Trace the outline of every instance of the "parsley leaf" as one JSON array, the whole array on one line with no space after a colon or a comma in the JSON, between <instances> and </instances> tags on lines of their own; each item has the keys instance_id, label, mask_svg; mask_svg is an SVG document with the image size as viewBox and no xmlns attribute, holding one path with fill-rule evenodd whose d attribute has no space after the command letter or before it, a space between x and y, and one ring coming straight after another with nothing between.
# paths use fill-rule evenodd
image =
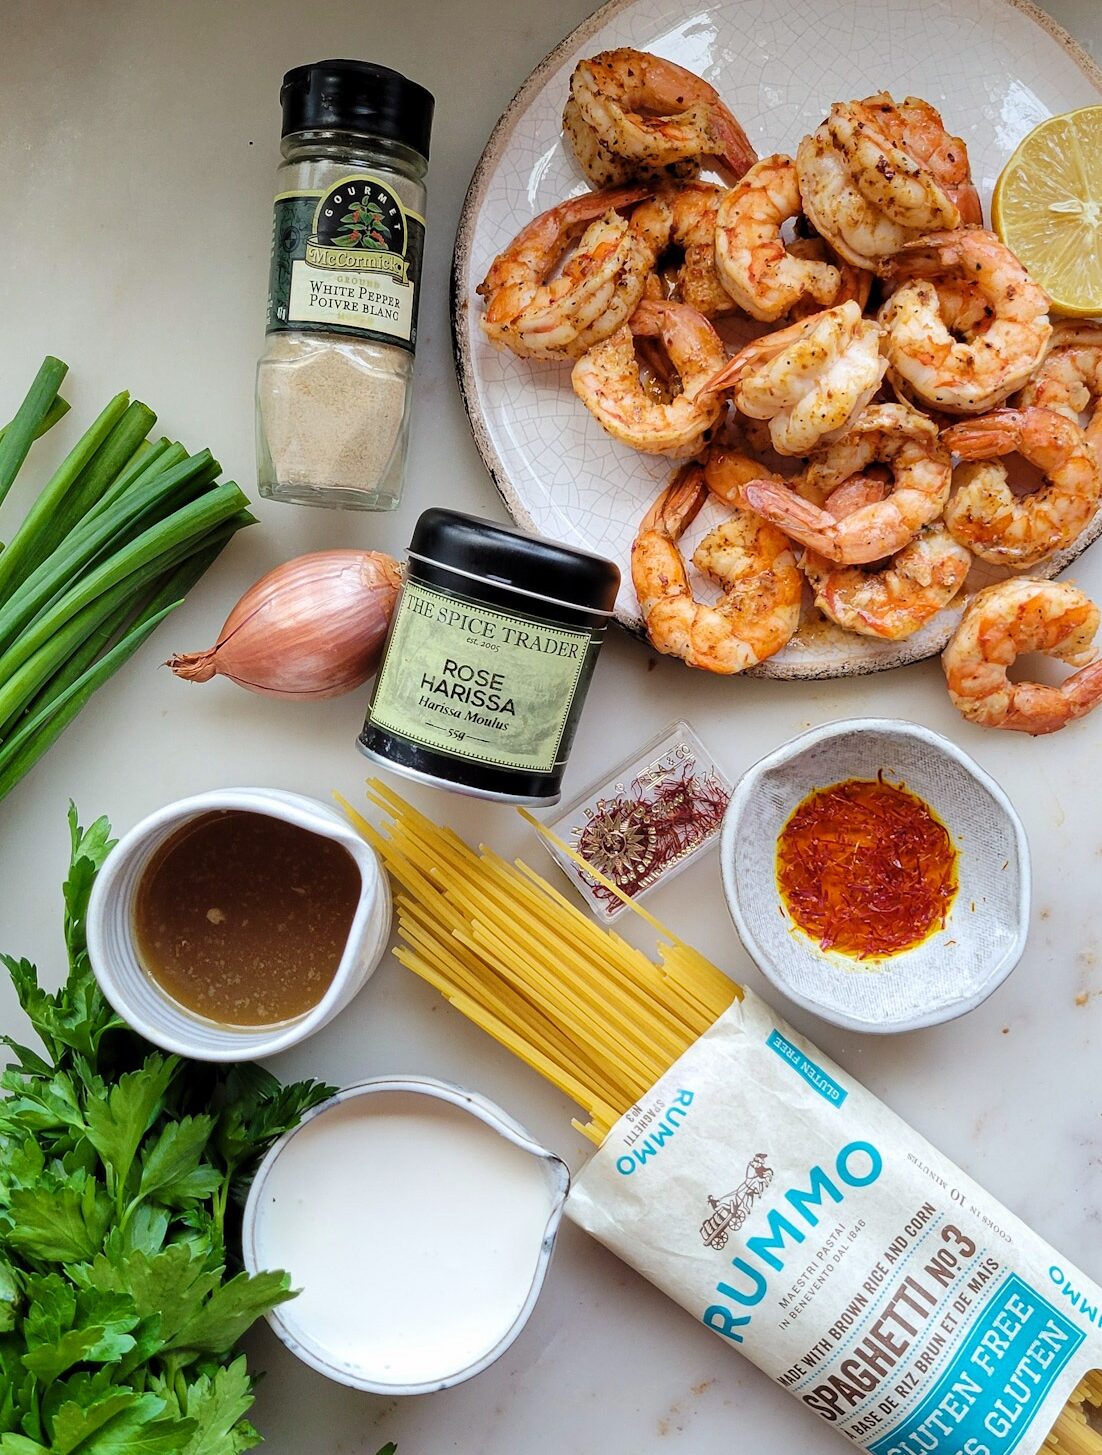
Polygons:
<instances>
[{"instance_id":1,"label":"parsley leaf","mask_svg":"<svg viewBox=\"0 0 1102 1455\"><path fill-rule=\"evenodd\" d=\"M160 1111L165 1093L179 1067L179 1058L151 1055L140 1069L121 1076L111 1089L107 1100L90 1101L85 1112L88 1139L96 1149L107 1170L109 1188L115 1188L121 1202L139 1144Z\"/></svg>"},{"instance_id":2,"label":"parsley leaf","mask_svg":"<svg viewBox=\"0 0 1102 1455\"><path fill-rule=\"evenodd\" d=\"M126 1455L130 1452L165 1455L186 1450L194 1432L194 1423L173 1418L159 1419L167 1403L155 1393L137 1394L130 1390L118 1390L83 1408L73 1402L62 1405L53 1418L51 1455L117 1455Z\"/></svg>"},{"instance_id":3,"label":"parsley leaf","mask_svg":"<svg viewBox=\"0 0 1102 1455\"><path fill-rule=\"evenodd\" d=\"M263 1272L256 1275L240 1273L215 1289L212 1295L196 1313L182 1326L168 1343L169 1349L222 1354L229 1350L258 1317L276 1305L293 1297L289 1276L282 1272Z\"/></svg>"},{"instance_id":4,"label":"parsley leaf","mask_svg":"<svg viewBox=\"0 0 1102 1455\"><path fill-rule=\"evenodd\" d=\"M152 1257L137 1249L117 1261L101 1256L74 1273L83 1286L103 1292L128 1293L140 1318L157 1317L162 1348L174 1340L181 1329L198 1316L204 1302L220 1283L223 1271L221 1267L208 1268L187 1244L176 1243Z\"/></svg>"},{"instance_id":5,"label":"parsley leaf","mask_svg":"<svg viewBox=\"0 0 1102 1455\"><path fill-rule=\"evenodd\" d=\"M166 1123L157 1138L143 1155L141 1175L137 1194L139 1198L157 1197L159 1201L174 1205L180 1205L215 1192L221 1184L221 1178L215 1168L200 1166L215 1120L208 1116L200 1115Z\"/></svg>"},{"instance_id":6,"label":"parsley leaf","mask_svg":"<svg viewBox=\"0 0 1102 1455\"><path fill-rule=\"evenodd\" d=\"M33 1263L68 1263L81 1261L94 1255L101 1245L111 1220L111 1202L99 1183L80 1173L68 1184L40 1186L32 1189L16 1189L11 1196L8 1213L14 1222L7 1235L10 1246Z\"/></svg>"},{"instance_id":7,"label":"parsley leaf","mask_svg":"<svg viewBox=\"0 0 1102 1455\"><path fill-rule=\"evenodd\" d=\"M242 1418L255 1398L243 1355L229 1365L199 1374L187 1387L184 1398L176 1404L180 1414L194 1421L195 1428L184 1455L235 1455L260 1443L260 1437L252 1425ZM158 1384L153 1387L171 1399L173 1392Z\"/></svg>"}]
</instances>

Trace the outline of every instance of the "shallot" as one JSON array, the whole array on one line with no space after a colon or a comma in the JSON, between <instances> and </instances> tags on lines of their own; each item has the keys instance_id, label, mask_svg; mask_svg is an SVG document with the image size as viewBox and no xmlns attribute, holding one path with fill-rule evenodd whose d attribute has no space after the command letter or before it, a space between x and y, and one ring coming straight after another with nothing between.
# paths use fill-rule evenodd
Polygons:
<instances>
[{"instance_id":1,"label":"shallot","mask_svg":"<svg viewBox=\"0 0 1102 1455\"><path fill-rule=\"evenodd\" d=\"M214 646L207 651L173 655L166 665L185 680L204 682L219 674L256 693L288 699L321 699L339 696L361 686L377 669L401 580L398 563L383 553L343 549L316 552L293 559L267 573L250 588L231 611Z\"/></svg>"}]
</instances>

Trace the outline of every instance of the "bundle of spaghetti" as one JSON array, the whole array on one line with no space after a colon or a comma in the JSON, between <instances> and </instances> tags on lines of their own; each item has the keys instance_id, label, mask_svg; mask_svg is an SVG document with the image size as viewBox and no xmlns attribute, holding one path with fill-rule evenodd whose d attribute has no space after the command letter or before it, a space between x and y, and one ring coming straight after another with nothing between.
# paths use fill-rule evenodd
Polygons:
<instances>
[{"instance_id":1,"label":"bundle of spaghetti","mask_svg":"<svg viewBox=\"0 0 1102 1455\"><path fill-rule=\"evenodd\" d=\"M476 853L457 833L432 822L379 780L370 780L367 795L385 817L378 828L337 794L338 801L356 828L378 852L396 886L395 900L401 943L394 953L401 963L432 985L468 1018L547 1079L587 1112L588 1122L573 1124L599 1146L615 1124L740 995L741 988L527 814L529 821L620 898L659 934L659 963L591 919L520 859L511 864L483 845ZM1102 1455L1102 1372L1092 1370L1074 1390L1043 1445L1040 1455Z\"/></svg>"},{"instance_id":2,"label":"bundle of spaghetti","mask_svg":"<svg viewBox=\"0 0 1102 1455\"><path fill-rule=\"evenodd\" d=\"M1102 1412L1102 1371L1094 1370L1087 1374L1073 1392L1053 1427L1042 1449L1041 1455L1102 1455L1102 1436L1099 1432L1100 1416ZM1092 1408L1088 1415L1087 1405Z\"/></svg>"},{"instance_id":3,"label":"bundle of spaghetti","mask_svg":"<svg viewBox=\"0 0 1102 1455\"><path fill-rule=\"evenodd\" d=\"M458 835L422 815L380 781L371 780L368 797L386 816L381 830L339 798L351 821L380 855L398 889L395 897L401 940L395 954L403 964L434 986L461 1012L548 1079L588 1113L587 1124L574 1123L598 1145L614 1125L740 994L739 988L706 959L636 905L632 907L660 933L659 963L597 924L521 860L511 864L483 845L477 853Z\"/></svg>"}]
</instances>

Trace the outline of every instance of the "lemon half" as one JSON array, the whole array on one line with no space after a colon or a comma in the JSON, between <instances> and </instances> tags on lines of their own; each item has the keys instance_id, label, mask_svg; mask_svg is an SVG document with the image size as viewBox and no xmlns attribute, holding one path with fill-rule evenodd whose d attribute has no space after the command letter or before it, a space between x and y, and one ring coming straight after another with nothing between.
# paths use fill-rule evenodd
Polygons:
<instances>
[{"instance_id":1,"label":"lemon half","mask_svg":"<svg viewBox=\"0 0 1102 1455\"><path fill-rule=\"evenodd\" d=\"M1054 311L1076 317L1102 313L1102 104L1065 113L1041 123L1023 139L1000 174L993 194L992 219L996 232L1050 296Z\"/></svg>"}]
</instances>

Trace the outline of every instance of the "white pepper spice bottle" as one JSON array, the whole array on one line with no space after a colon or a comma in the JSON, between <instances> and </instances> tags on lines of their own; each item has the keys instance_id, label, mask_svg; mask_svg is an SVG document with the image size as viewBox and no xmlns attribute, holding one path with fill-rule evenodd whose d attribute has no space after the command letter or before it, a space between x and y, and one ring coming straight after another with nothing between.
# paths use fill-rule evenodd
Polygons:
<instances>
[{"instance_id":1,"label":"white pepper spice bottle","mask_svg":"<svg viewBox=\"0 0 1102 1455\"><path fill-rule=\"evenodd\" d=\"M408 437L426 194L424 183L435 98L426 90L388 67L350 60L330 60L294 68L285 75L281 91L283 127L273 227L266 342L257 373L257 440L259 491L264 497L307 504L374 510L392 510L400 501Z\"/></svg>"}]
</instances>

